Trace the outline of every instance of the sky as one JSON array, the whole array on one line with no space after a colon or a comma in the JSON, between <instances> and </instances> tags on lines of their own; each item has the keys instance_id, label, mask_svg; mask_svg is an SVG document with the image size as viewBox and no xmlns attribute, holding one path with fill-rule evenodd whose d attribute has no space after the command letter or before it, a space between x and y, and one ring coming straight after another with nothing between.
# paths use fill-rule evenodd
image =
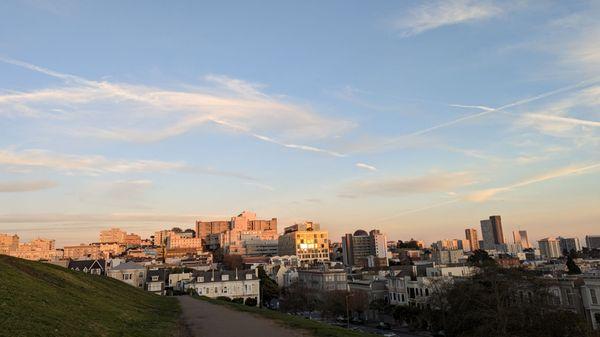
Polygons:
<instances>
[{"instance_id":1,"label":"sky","mask_svg":"<svg viewBox=\"0 0 600 337\"><path fill-rule=\"evenodd\" d=\"M186 2L8 0L0 2L0 232L19 234L23 241L37 237L55 238L58 245L97 241L99 230L114 226L144 235L173 226L192 228L195 220L224 219L250 209L261 218L278 217L280 228L306 219L321 223L333 240L357 229L379 228L392 240L464 238L464 228L479 228L479 220L500 213L508 242L513 229L528 229L530 239L561 235L582 237L600 233L600 26L600 3L592 1L302 1L250 1Z\"/></svg>"}]
</instances>

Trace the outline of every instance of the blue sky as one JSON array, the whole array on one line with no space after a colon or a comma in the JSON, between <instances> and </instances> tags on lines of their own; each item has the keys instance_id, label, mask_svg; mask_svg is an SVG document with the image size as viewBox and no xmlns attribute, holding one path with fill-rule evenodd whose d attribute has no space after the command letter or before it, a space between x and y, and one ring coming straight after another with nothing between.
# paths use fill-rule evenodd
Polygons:
<instances>
[{"instance_id":1,"label":"blue sky","mask_svg":"<svg viewBox=\"0 0 600 337\"><path fill-rule=\"evenodd\" d=\"M552 235L581 236L595 232L600 220L600 42L599 5L593 2L393 1L370 3L345 1L176 3L41 1L0 2L0 232L16 232L26 239L38 236L55 237L59 244L94 241L99 229L114 225L144 234L172 225L191 226L195 219L226 218L248 208L265 218L278 217L282 226L306 219L321 222L335 238L359 228L381 228L391 239L437 239L463 237L465 228L492 214L502 214L507 238L511 229L527 229L534 239Z\"/></svg>"}]
</instances>

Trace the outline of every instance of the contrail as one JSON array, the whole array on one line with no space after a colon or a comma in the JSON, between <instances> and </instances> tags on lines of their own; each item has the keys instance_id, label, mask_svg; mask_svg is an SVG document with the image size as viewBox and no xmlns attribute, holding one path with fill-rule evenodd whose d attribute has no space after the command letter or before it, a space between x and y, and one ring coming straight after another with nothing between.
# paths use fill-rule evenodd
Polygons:
<instances>
[{"instance_id":1,"label":"contrail","mask_svg":"<svg viewBox=\"0 0 600 337\"><path fill-rule=\"evenodd\" d=\"M597 82L600 78L600 77L594 77L574 84L534 96L526 98L495 108L478 105L460 105L458 104L450 105L455 107L472 108L483 110L482 112L465 116L443 123L424 129L413 132L395 139L385 144L387 144L396 142L406 137L419 136L430 132L439 129L454 125L464 121L484 116L496 112L502 111L509 108L522 105L561 93L585 86Z\"/></svg>"}]
</instances>

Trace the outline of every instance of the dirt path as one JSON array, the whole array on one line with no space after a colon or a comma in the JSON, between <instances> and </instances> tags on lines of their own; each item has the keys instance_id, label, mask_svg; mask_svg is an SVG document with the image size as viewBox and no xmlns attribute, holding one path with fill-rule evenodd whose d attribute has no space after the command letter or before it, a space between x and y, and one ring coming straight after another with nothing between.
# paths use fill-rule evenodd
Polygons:
<instances>
[{"instance_id":1,"label":"dirt path","mask_svg":"<svg viewBox=\"0 0 600 337\"><path fill-rule=\"evenodd\" d=\"M270 320L255 316L249 313L242 312L231 309L223 305L212 304L205 301L195 299L188 296L178 296L182 310L182 317L187 330L192 337L291 337L306 337L307 335L302 331L286 328Z\"/></svg>"}]
</instances>

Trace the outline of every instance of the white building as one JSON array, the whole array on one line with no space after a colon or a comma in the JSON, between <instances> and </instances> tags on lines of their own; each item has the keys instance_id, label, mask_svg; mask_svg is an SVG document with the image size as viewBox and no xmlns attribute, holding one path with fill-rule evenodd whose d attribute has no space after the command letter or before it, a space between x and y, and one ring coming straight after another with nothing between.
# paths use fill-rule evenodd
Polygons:
<instances>
[{"instance_id":1,"label":"white building","mask_svg":"<svg viewBox=\"0 0 600 337\"><path fill-rule=\"evenodd\" d=\"M143 288L145 284L146 278L146 268L139 264L131 262L127 262L125 263L121 263L115 267L107 270L107 276L121 281L136 287Z\"/></svg>"},{"instance_id":2,"label":"white building","mask_svg":"<svg viewBox=\"0 0 600 337\"><path fill-rule=\"evenodd\" d=\"M455 266L451 267L447 266L436 266L432 267L426 267L426 275L429 277L437 277L441 276L454 277L468 277L473 276L476 272L476 268L469 266Z\"/></svg>"},{"instance_id":3,"label":"white building","mask_svg":"<svg viewBox=\"0 0 600 337\"><path fill-rule=\"evenodd\" d=\"M550 237L538 241L539 246L541 254L544 258L549 259L558 258L562 256L560 245L560 241L556 238Z\"/></svg>"},{"instance_id":4,"label":"white building","mask_svg":"<svg viewBox=\"0 0 600 337\"><path fill-rule=\"evenodd\" d=\"M402 276L389 276L387 279L388 297L390 304L395 305L400 305L404 306L408 305L408 297L406 285L406 277Z\"/></svg>"},{"instance_id":5,"label":"white building","mask_svg":"<svg viewBox=\"0 0 600 337\"><path fill-rule=\"evenodd\" d=\"M593 329L600 329L600 276L595 276L592 275L588 276L583 276L584 284L581 289L582 300L585 312L587 319L591 322Z\"/></svg>"},{"instance_id":6,"label":"white building","mask_svg":"<svg viewBox=\"0 0 600 337\"><path fill-rule=\"evenodd\" d=\"M231 271L213 271L200 272L195 273L192 279L179 281L175 288L186 292L192 289L200 296L206 296L210 298L227 297L234 299L240 298L244 300L251 298L256 299L258 307L260 304L260 281L257 274L257 270Z\"/></svg>"}]
</instances>

